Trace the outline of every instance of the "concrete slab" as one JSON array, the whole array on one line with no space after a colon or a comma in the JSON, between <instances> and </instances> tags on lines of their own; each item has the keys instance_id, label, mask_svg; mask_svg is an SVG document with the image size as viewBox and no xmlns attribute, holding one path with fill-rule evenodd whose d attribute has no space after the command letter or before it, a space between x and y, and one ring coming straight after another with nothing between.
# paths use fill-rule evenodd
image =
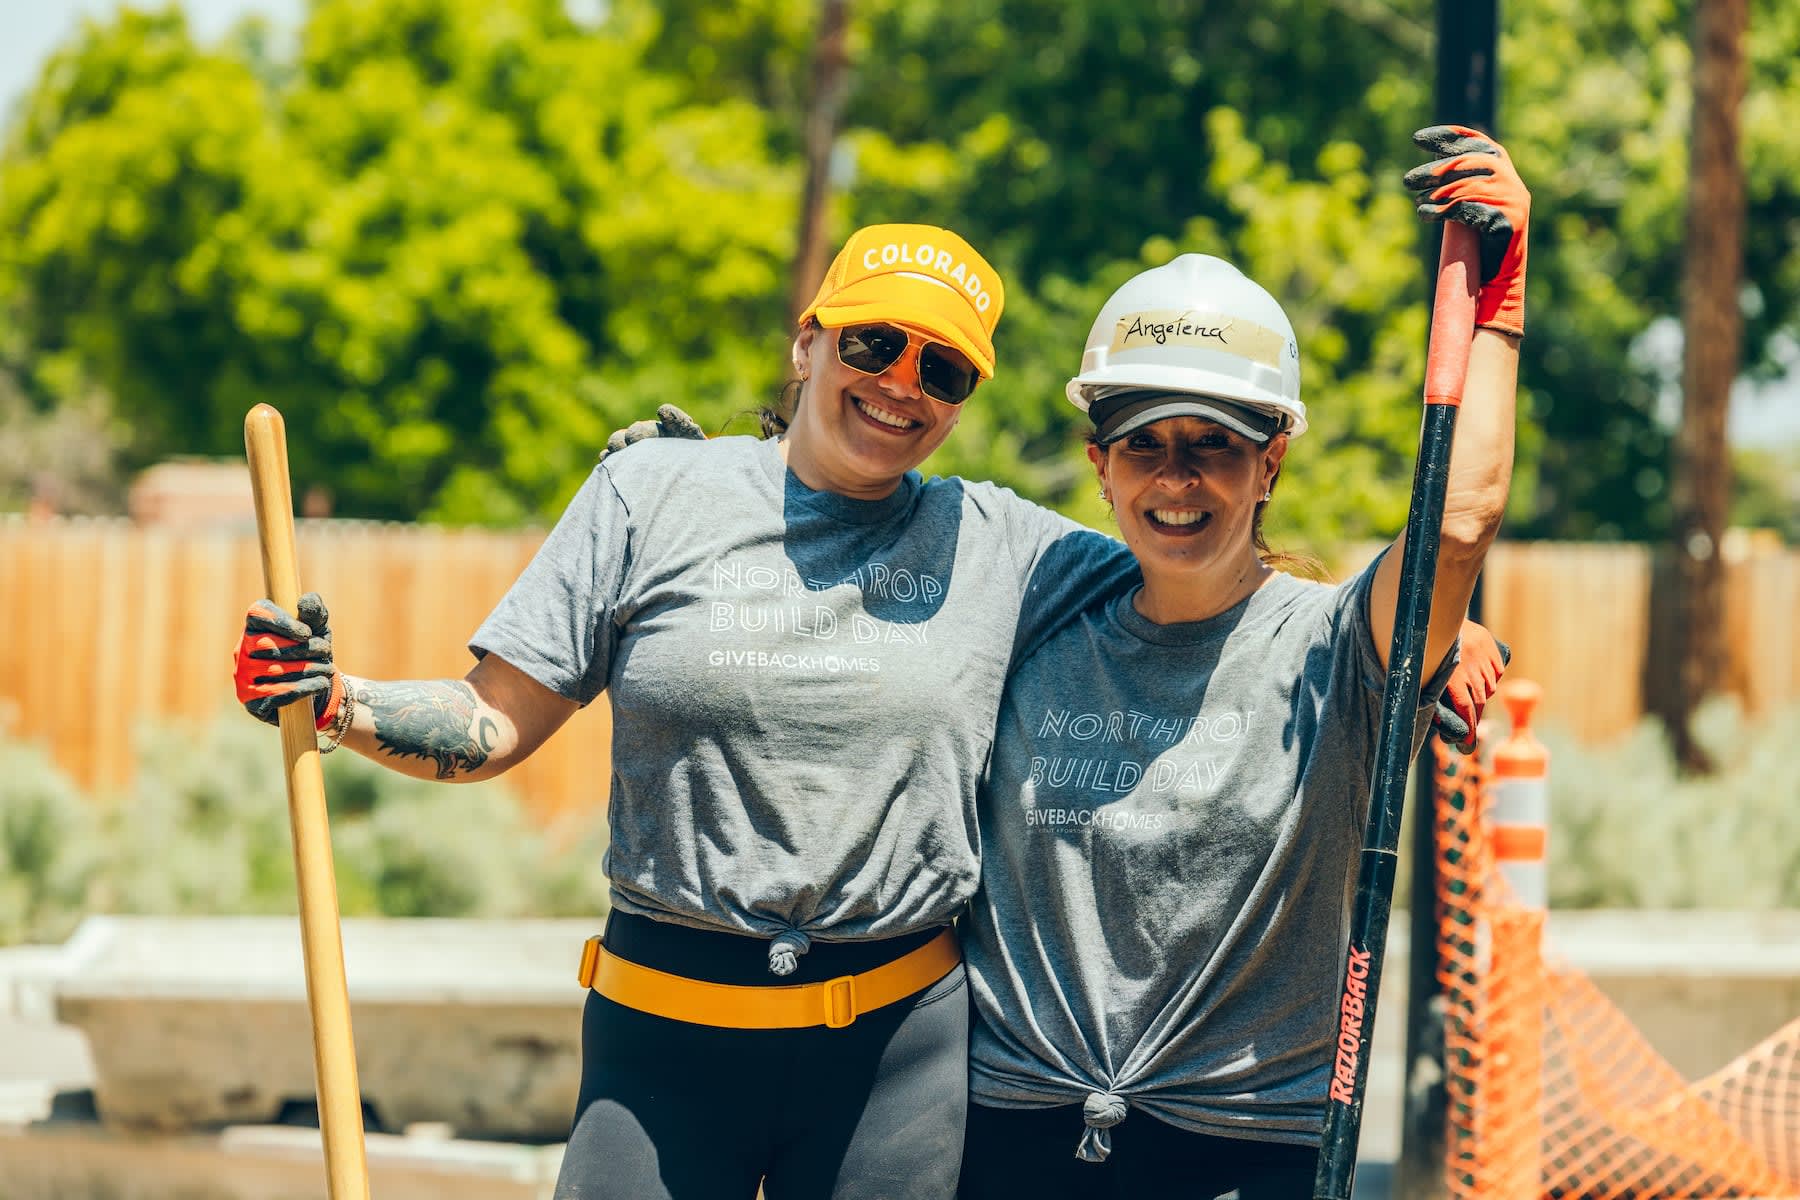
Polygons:
<instances>
[{"instance_id":1,"label":"concrete slab","mask_svg":"<svg viewBox=\"0 0 1800 1200\"><path fill-rule=\"evenodd\" d=\"M76 1196L121 1200L328 1200L318 1132L277 1127L232 1127L212 1136L132 1137L92 1127L0 1128L0 1178L6 1182L8 1200L71 1200ZM370 1134L366 1144L372 1194L384 1200L550 1200L564 1149L561 1145L535 1147ZM1365 1158L1356 1172L1353 1200L1391 1200L1392 1164Z\"/></svg>"},{"instance_id":2,"label":"concrete slab","mask_svg":"<svg viewBox=\"0 0 1800 1200\"><path fill-rule=\"evenodd\" d=\"M1800 1016L1800 910L1753 913L1706 911L1642 912L1603 911L1550 913L1547 927L1548 953L1585 973L1637 1028L1649 1044L1689 1081L1713 1073Z\"/></svg>"},{"instance_id":3,"label":"concrete slab","mask_svg":"<svg viewBox=\"0 0 1800 1200\"><path fill-rule=\"evenodd\" d=\"M347 920L342 927L360 1083L380 1127L391 1130L434 1121L474 1135L546 1140L566 1135L579 1080L579 1013L585 994L573 977L581 943L595 926L589 921L437 921ZM297 921L279 918L176 919L103 917L85 921L67 947L55 989L56 1017L84 1032L94 1055L96 1104L104 1122L125 1129L173 1131L272 1121L289 1105L310 1103L315 1092L311 1034Z\"/></svg>"},{"instance_id":4,"label":"concrete slab","mask_svg":"<svg viewBox=\"0 0 1800 1200\"><path fill-rule=\"evenodd\" d=\"M58 973L66 954L65 946L26 945L0 948L0 1020L51 1021L51 997L43 982Z\"/></svg>"},{"instance_id":5,"label":"concrete slab","mask_svg":"<svg viewBox=\"0 0 1800 1200\"><path fill-rule=\"evenodd\" d=\"M52 1006L60 1019L82 1031L93 1048L92 1079L102 1119L123 1127L172 1131L272 1121L285 1103L311 1101L313 1077L297 923L283 918L165 919L93 918L61 950ZM464 1133L548 1141L565 1135L578 1080L580 990L572 978L576 951L593 926L589 921L350 921L343 926L360 1072L365 1095L385 1129L437 1121ZM1748 1049L1800 1013L1800 913L1554 913L1550 922L1551 951L1588 973L1679 1071L1696 1079ZM1385 1160L1399 1151L1407 940L1405 917L1396 914L1380 1002L1363 1135L1364 1152ZM14 1045L47 1034L15 1034ZM8 1044L0 1024L0 1062Z\"/></svg>"},{"instance_id":6,"label":"concrete slab","mask_svg":"<svg viewBox=\"0 0 1800 1200\"><path fill-rule=\"evenodd\" d=\"M341 923L346 968L353 1000L390 1001L567 1003L582 996L574 977L582 943L601 923L591 920L349 919ZM306 999L298 918L270 917L185 918L98 916L86 918L49 967L58 977L57 995L283 1000Z\"/></svg>"},{"instance_id":7,"label":"concrete slab","mask_svg":"<svg viewBox=\"0 0 1800 1200\"><path fill-rule=\"evenodd\" d=\"M49 1115L58 1092L79 1092L92 1088L96 1072L86 1039L78 1030L54 1022L53 980L64 953L63 947L24 946L0 949L0 1123L38 1121Z\"/></svg>"},{"instance_id":8,"label":"concrete slab","mask_svg":"<svg viewBox=\"0 0 1800 1200\"><path fill-rule=\"evenodd\" d=\"M95 1075L93 1060L84 1036L73 1027L40 1021L27 1021L0 1016L0 1085L27 1081L61 1090L92 1087Z\"/></svg>"},{"instance_id":9,"label":"concrete slab","mask_svg":"<svg viewBox=\"0 0 1800 1200\"><path fill-rule=\"evenodd\" d=\"M319 1133L307 1129L233 1127L216 1134L146 1137L123 1134L94 1124L0 1128L0 1175L8 1200L71 1200L77 1196L121 1200L326 1200L327 1190ZM385 1200L549 1200L563 1147L449 1141L370 1134L366 1141L371 1193Z\"/></svg>"},{"instance_id":10,"label":"concrete slab","mask_svg":"<svg viewBox=\"0 0 1800 1200\"><path fill-rule=\"evenodd\" d=\"M52 1111L55 1089L47 1083L31 1080L0 1080L0 1125L22 1125L47 1119Z\"/></svg>"}]
</instances>

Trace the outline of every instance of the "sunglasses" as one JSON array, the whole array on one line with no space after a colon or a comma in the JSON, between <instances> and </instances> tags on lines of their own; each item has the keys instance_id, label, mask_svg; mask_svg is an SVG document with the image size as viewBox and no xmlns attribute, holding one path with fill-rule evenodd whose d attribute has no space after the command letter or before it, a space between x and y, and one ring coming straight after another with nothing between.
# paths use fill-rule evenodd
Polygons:
<instances>
[{"instance_id":1,"label":"sunglasses","mask_svg":"<svg viewBox=\"0 0 1800 1200\"><path fill-rule=\"evenodd\" d=\"M893 325L882 323L844 327L838 335L837 356L845 366L867 375L880 375L895 365L913 344L919 344L918 369L920 387L924 394L945 404L959 405L967 399L979 381L978 371L961 352Z\"/></svg>"}]
</instances>

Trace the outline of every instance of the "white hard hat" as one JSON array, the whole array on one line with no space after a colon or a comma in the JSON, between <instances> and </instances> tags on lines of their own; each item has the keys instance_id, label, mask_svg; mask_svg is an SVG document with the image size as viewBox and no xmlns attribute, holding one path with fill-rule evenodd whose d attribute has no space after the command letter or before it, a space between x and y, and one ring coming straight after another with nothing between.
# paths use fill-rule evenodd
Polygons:
<instances>
[{"instance_id":1,"label":"white hard hat","mask_svg":"<svg viewBox=\"0 0 1800 1200\"><path fill-rule=\"evenodd\" d=\"M1241 408L1278 422L1275 427L1295 436L1307 429L1306 414L1299 397L1299 354L1293 327L1275 298L1227 261L1207 255L1184 254L1164 265L1139 273L1115 291L1098 313L1087 340L1080 371L1067 385L1067 397L1080 409L1104 420L1094 406L1128 393L1156 393L1158 404L1146 407L1137 396L1132 428L1177 413L1182 395L1232 401L1225 414ZM1218 421L1220 413L1201 402L1190 405L1196 413ZM1235 419L1223 422L1241 428Z\"/></svg>"}]
</instances>

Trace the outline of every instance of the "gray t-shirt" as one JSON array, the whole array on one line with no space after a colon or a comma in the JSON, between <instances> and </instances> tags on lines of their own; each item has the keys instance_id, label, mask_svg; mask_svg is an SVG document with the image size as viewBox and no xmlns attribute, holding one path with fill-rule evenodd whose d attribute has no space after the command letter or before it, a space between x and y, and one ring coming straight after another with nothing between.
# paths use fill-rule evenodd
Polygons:
<instances>
[{"instance_id":1,"label":"gray t-shirt","mask_svg":"<svg viewBox=\"0 0 1800 1200\"><path fill-rule=\"evenodd\" d=\"M1384 673L1374 650L1367 611L1375 565L1337 588L1277 574L1238 606L1208 620L1159 627L1136 612L1129 596L1098 606L1051 636L1009 679L979 813L985 874L963 939L977 1013L972 1048L972 1099L1003 1108L1083 1103L1090 1118L1082 1156L1105 1157L1110 1140L1100 1129L1128 1103L1183 1129L1216 1135L1317 1144L1324 1113L1339 972L1380 718ZM1437 696L1455 658L1453 654L1423 694Z\"/></svg>"},{"instance_id":2,"label":"gray t-shirt","mask_svg":"<svg viewBox=\"0 0 1800 1200\"><path fill-rule=\"evenodd\" d=\"M685 925L768 936L795 933L847 940L897 936L948 922L975 889L978 873L974 804L1008 664L1083 606L1135 583L1136 565L1122 545L990 484L909 475L889 498L865 502L807 488L785 468L777 442L650 440L598 465L519 579L471 639L474 652L496 654L560 695L585 703L606 690L614 713L607 869L616 908Z\"/></svg>"}]
</instances>

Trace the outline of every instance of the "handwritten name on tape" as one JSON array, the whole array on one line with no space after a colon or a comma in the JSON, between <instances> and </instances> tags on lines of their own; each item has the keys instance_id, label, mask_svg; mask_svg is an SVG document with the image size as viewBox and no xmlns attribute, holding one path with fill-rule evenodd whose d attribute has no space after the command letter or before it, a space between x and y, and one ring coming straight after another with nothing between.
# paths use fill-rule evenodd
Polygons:
<instances>
[{"instance_id":1,"label":"handwritten name on tape","mask_svg":"<svg viewBox=\"0 0 1800 1200\"><path fill-rule=\"evenodd\" d=\"M1117 321L1110 349L1114 353L1151 346L1190 346L1228 353L1273 367L1279 367L1291 343L1283 334L1240 318L1194 310L1152 310L1126 314Z\"/></svg>"}]
</instances>

